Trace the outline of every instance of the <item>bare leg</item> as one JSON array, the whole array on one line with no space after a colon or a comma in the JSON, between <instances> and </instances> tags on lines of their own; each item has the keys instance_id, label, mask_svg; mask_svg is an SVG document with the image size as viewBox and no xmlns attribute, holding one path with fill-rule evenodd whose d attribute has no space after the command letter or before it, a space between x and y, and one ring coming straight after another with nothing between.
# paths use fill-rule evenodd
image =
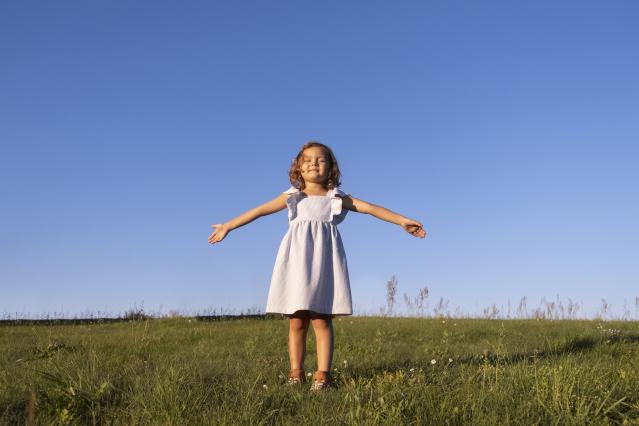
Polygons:
<instances>
[{"instance_id":1,"label":"bare leg","mask_svg":"<svg viewBox=\"0 0 639 426\"><path fill-rule=\"evenodd\" d=\"M333 347L333 342L334 338L333 334L332 319L328 316L321 317L313 317L312 320L313 327L316 339L317 353L318 371L330 372L330 368L332 363Z\"/></svg>"},{"instance_id":2,"label":"bare leg","mask_svg":"<svg viewBox=\"0 0 639 426\"><path fill-rule=\"evenodd\" d=\"M291 317L289 327L289 354L291 370L299 369L303 369L304 360L306 353L306 341L307 333L310 321L310 318Z\"/></svg>"}]
</instances>

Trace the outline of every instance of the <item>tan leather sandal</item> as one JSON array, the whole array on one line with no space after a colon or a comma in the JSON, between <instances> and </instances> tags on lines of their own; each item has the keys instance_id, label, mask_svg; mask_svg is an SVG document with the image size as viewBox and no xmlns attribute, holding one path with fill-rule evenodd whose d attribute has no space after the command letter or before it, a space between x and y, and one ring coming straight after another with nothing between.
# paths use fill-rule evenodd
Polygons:
<instances>
[{"instance_id":1,"label":"tan leather sandal","mask_svg":"<svg viewBox=\"0 0 639 426\"><path fill-rule=\"evenodd\" d=\"M311 386L310 391L315 392L319 392L329 390L332 384L331 381L330 372L324 371L315 371L313 378L313 383Z\"/></svg>"},{"instance_id":2,"label":"tan leather sandal","mask_svg":"<svg viewBox=\"0 0 639 426\"><path fill-rule=\"evenodd\" d=\"M301 385L305 380L305 373L303 369L292 369L289 373L287 385Z\"/></svg>"}]
</instances>

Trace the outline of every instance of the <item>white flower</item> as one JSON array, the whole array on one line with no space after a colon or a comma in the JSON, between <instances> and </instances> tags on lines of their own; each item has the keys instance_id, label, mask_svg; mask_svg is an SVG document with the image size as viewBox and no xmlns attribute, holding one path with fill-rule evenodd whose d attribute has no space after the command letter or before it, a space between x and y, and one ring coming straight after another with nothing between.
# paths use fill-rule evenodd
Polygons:
<instances>
[{"instance_id":1,"label":"white flower","mask_svg":"<svg viewBox=\"0 0 639 426\"><path fill-rule=\"evenodd\" d=\"M434 359L433 359L429 362L433 365L436 364L437 361Z\"/></svg>"},{"instance_id":2,"label":"white flower","mask_svg":"<svg viewBox=\"0 0 639 426\"><path fill-rule=\"evenodd\" d=\"M343 362L344 365L347 365L348 363L347 359L346 361L345 359Z\"/></svg>"},{"instance_id":3,"label":"white flower","mask_svg":"<svg viewBox=\"0 0 639 426\"><path fill-rule=\"evenodd\" d=\"M263 386L264 389L268 389L268 387L265 383Z\"/></svg>"},{"instance_id":4,"label":"white flower","mask_svg":"<svg viewBox=\"0 0 639 426\"><path fill-rule=\"evenodd\" d=\"M313 374L309 372L308 374L307 372L307 377L311 377L312 375Z\"/></svg>"},{"instance_id":5,"label":"white flower","mask_svg":"<svg viewBox=\"0 0 639 426\"><path fill-rule=\"evenodd\" d=\"M415 371L415 368L411 368L410 371L412 373L416 372Z\"/></svg>"},{"instance_id":6,"label":"white flower","mask_svg":"<svg viewBox=\"0 0 639 426\"><path fill-rule=\"evenodd\" d=\"M449 363L452 363L454 361L452 360L454 359L450 358L448 359Z\"/></svg>"}]
</instances>

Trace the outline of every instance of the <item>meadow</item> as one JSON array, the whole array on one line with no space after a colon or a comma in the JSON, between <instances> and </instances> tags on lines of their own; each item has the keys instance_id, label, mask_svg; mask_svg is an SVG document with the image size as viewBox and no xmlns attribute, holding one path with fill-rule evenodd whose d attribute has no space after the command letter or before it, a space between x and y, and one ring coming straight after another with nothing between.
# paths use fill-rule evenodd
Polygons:
<instances>
[{"instance_id":1,"label":"meadow","mask_svg":"<svg viewBox=\"0 0 639 426\"><path fill-rule=\"evenodd\" d=\"M288 367L287 341L288 321L275 316L257 316L245 319L184 317L107 322L32 323L16 321L0 324L0 424L440 424L639 424L639 321L418 318L380 317L339 317L334 320L335 348L332 372L336 387L323 394L310 394L308 382L299 389L286 386ZM314 334L309 330L305 371L312 372L315 366Z\"/></svg>"}]
</instances>

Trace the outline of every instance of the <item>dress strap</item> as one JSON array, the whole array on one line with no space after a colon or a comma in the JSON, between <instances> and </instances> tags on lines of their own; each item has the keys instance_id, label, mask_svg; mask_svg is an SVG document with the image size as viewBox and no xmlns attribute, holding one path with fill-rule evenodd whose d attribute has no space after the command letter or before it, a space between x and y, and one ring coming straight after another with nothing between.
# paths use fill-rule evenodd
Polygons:
<instances>
[{"instance_id":1,"label":"dress strap","mask_svg":"<svg viewBox=\"0 0 639 426\"><path fill-rule=\"evenodd\" d=\"M293 186L292 186L287 190L282 193L284 193L289 195L293 194L298 193L301 191Z\"/></svg>"},{"instance_id":2,"label":"dress strap","mask_svg":"<svg viewBox=\"0 0 639 426\"><path fill-rule=\"evenodd\" d=\"M287 196L286 202L288 209L288 218L291 222L297 215L297 204L299 200L301 195L301 191L293 186L292 186L287 190L282 193L289 195Z\"/></svg>"},{"instance_id":3,"label":"dress strap","mask_svg":"<svg viewBox=\"0 0 639 426\"><path fill-rule=\"evenodd\" d=\"M327 194L331 199L331 211L332 221L334 224L338 224L342 222L345 218L347 214L348 210L342 208L342 197L349 195L337 188L332 188L334 189L329 190Z\"/></svg>"}]
</instances>

